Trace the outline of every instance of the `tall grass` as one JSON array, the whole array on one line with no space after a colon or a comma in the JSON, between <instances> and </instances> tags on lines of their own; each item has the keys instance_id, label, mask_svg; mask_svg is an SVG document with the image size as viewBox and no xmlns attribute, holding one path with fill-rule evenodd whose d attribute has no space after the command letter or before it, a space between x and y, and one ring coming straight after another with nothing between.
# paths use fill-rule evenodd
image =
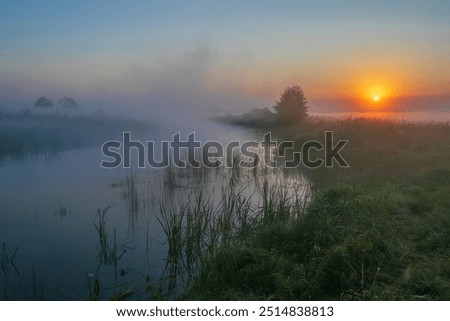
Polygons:
<instances>
[{"instance_id":1,"label":"tall grass","mask_svg":"<svg viewBox=\"0 0 450 321\"><path fill-rule=\"evenodd\" d=\"M419 171L423 171L444 168L449 166L450 146L444 142L450 140L450 123L424 123L404 122L359 118L351 118L343 120L316 120L305 123L300 126L274 129L277 134L284 138L293 139L298 147L304 142L310 140L324 141L324 131L333 131L335 140L348 139L349 141L342 151L342 155L349 164L350 168L341 168L337 166L330 168L321 168L312 171L304 170L306 176L319 188L333 185L340 182L352 183L376 180L382 178L407 178Z\"/></svg>"},{"instance_id":2,"label":"tall grass","mask_svg":"<svg viewBox=\"0 0 450 321\"><path fill-rule=\"evenodd\" d=\"M14 260L19 249L17 246L14 251L8 250L6 243L2 241L0 260L0 265L1 271L0 278L1 292L0 298L3 298L5 300L14 299L17 294L16 292L15 279L14 277L20 275L19 271L15 264Z\"/></svg>"},{"instance_id":3,"label":"tall grass","mask_svg":"<svg viewBox=\"0 0 450 321\"><path fill-rule=\"evenodd\" d=\"M118 245L116 229L114 227L112 241L109 240L109 235L107 227L107 214L110 206L102 209L100 208L97 209L97 221L94 225L98 237L99 251L98 255L99 261L95 273L87 275L89 294L89 300L100 300L101 298L100 294L101 290L100 281L100 272L102 266L113 266L115 280L117 283L119 272L118 264L120 260L130 248L126 244ZM110 299L116 299L125 298L132 294L132 291L128 289L117 291L118 287L115 286L116 293Z\"/></svg>"},{"instance_id":4,"label":"tall grass","mask_svg":"<svg viewBox=\"0 0 450 321\"><path fill-rule=\"evenodd\" d=\"M157 177L151 177L153 189L148 197L157 201L158 214L157 219L162 229L167 248L166 271L158 283L148 278L147 286L152 298L227 299L339 300L344 299L360 300L393 299L448 299L450 274L446 245L449 241L448 198L450 176L448 172L450 155L449 145L450 129L448 124L408 124L362 119L350 119L334 121L310 121L299 126L273 129L274 135L296 141L297 146L310 139L323 141L325 131L333 130L335 140L350 139L342 154L349 163L351 168L321 168L314 170L301 168L293 173L281 168L273 169L263 167L245 168L239 166L241 155L233 154L231 167L217 169L168 167Z\"/></svg>"},{"instance_id":5,"label":"tall grass","mask_svg":"<svg viewBox=\"0 0 450 321\"><path fill-rule=\"evenodd\" d=\"M116 235L116 231L114 228L113 237L113 241L111 246L108 240L108 235L106 227L106 215L109 207L97 210L98 223L94 224L96 230L98 235L99 243L99 253L100 263L107 264L107 265L114 264L116 272L117 270L117 264L121 257L126 253L127 249L122 246L118 246L117 241Z\"/></svg>"},{"instance_id":6,"label":"tall grass","mask_svg":"<svg viewBox=\"0 0 450 321\"><path fill-rule=\"evenodd\" d=\"M272 221L286 222L292 218L300 216L305 209L309 198L308 190L290 186L280 181L276 181L265 172L266 176L254 176L251 169L242 168L237 170L235 165L230 168L222 168L220 174L217 170L212 173L216 178L212 189L208 189L208 185L201 187L192 182L197 189L187 190L182 187L174 200L162 199L159 206L160 210L158 220L164 233L168 250L166 275L163 279L167 280L166 288L170 291L177 290L179 294L184 292L203 269L210 258L217 254L221 247L236 244L244 239L248 239L262 226ZM181 181L190 186L184 176L178 177L176 173L184 175L182 171L173 170L174 180ZM219 193L215 188L221 185ZM263 186L260 193L257 186ZM255 177L258 182L250 179Z\"/></svg>"},{"instance_id":7,"label":"tall grass","mask_svg":"<svg viewBox=\"0 0 450 321\"><path fill-rule=\"evenodd\" d=\"M259 189L262 196L262 217L267 219L249 234L235 240L233 244L222 243L205 262L187 294L188 299L240 300L244 299L319 300L443 300L450 299L450 261L447 249L450 239L450 202L448 196L450 192L450 146L444 142L450 141L450 124L435 124L402 123L363 119L349 119L334 121L313 121L290 127L273 129L276 135L302 143L310 139L323 141L324 131L332 130L336 139L350 139L342 154L349 163L351 168L322 168L314 170L299 169L311 182L314 198L304 211L292 211L292 204L285 191L269 190L264 181Z\"/></svg>"},{"instance_id":8,"label":"tall grass","mask_svg":"<svg viewBox=\"0 0 450 321\"><path fill-rule=\"evenodd\" d=\"M416 300L421 299L448 300L450 287L450 260L446 249L450 233L450 222L448 214L450 203L443 196L450 192L450 170L420 175L413 180L401 183L391 181L369 187L344 185L330 188L319 195L302 215L286 224L280 221L262 225L253 235L229 246L222 246L203 266L188 295L189 299L232 299L331 300ZM417 183L435 186L428 193L420 192L422 200L427 206L417 207Z\"/></svg>"},{"instance_id":9,"label":"tall grass","mask_svg":"<svg viewBox=\"0 0 450 321\"><path fill-rule=\"evenodd\" d=\"M125 205L128 213L128 220L130 229L134 232L136 228L137 221L140 208L140 181L138 175L131 169L127 174L122 184L121 183L122 189L122 197L125 201Z\"/></svg>"},{"instance_id":10,"label":"tall grass","mask_svg":"<svg viewBox=\"0 0 450 321\"><path fill-rule=\"evenodd\" d=\"M13 253L12 254L8 254L5 241L2 244L2 249L0 259L0 264L2 272L5 278L9 277L8 276L8 271L11 266L17 274L19 273L14 263L14 259L19 249L17 246Z\"/></svg>"}]
</instances>

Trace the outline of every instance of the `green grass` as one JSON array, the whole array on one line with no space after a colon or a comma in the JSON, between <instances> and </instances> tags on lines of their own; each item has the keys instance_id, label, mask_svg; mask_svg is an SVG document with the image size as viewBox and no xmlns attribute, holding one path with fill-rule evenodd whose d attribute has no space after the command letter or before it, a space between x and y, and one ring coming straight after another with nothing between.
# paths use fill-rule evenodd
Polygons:
<instances>
[{"instance_id":1,"label":"green grass","mask_svg":"<svg viewBox=\"0 0 450 321\"><path fill-rule=\"evenodd\" d=\"M357 182L370 184L374 180L381 178L405 178L417 173L434 169L445 168L450 165L450 145L446 143L450 138L450 125L446 123L404 123L392 121L358 118L343 120L321 120L315 119L295 126L273 129L273 134L289 140L294 140L297 147L309 140L324 141L324 131L333 131L335 142L342 139L350 140L343 149L341 154L351 167L347 168L340 168L336 166L329 168L323 168L304 172L316 185L324 187L344 182L351 184Z\"/></svg>"},{"instance_id":2,"label":"green grass","mask_svg":"<svg viewBox=\"0 0 450 321\"><path fill-rule=\"evenodd\" d=\"M191 191L179 186L177 190L181 198L176 197L168 199L162 198L160 202L160 213L157 218L167 241L166 273L162 278L164 284L159 284L156 288L161 288L168 292L165 297L177 297L185 294L211 259L221 251L222 247L240 245L248 240L262 227L270 223L282 221L286 222L298 216L304 211L308 195L306 190L301 192L295 191L285 182L270 181L267 171L255 176L253 169L245 168L238 170L233 167L211 172L209 178L215 177L214 187L219 189L220 193L205 189L196 184L197 178L192 173L185 177L185 173L174 169L173 178L176 182L183 181L190 187L189 177L194 183L195 189ZM152 294L155 285L150 286ZM256 184L255 180L261 181Z\"/></svg>"},{"instance_id":3,"label":"green grass","mask_svg":"<svg viewBox=\"0 0 450 321\"><path fill-rule=\"evenodd\" d=\"M351 168L298 169L297 180L303 175L310 182L310 189L290 185L289 179L278 172L273 176L263 169L233 168L210 171L204 169L169 167L162 173L158 220L167 241L167 271L160 280L146 279L149 298L156 299L174 298L196 300L450 300L450 258L448 254L450 239L450 148L446 142L450 141L450 126L446 124L403 123L363 119L351 119L334 121L313 119L304 123L282 128L276 126L271 129L274 137L295 141L297 147L309 140L323 141L325 131L333 131L335 140L344 139L350 140L342 153ZM109 257L110 248L100 228L104 224L100 212L98 228L100 243ZM127 179L127 195L135 195L137 177L132 173ZM222 198L201 188L212 180L221 193ZM233 155L236 165L240 155Z\"/></svg>"},{"instance_id":4,"label":"green grass","mask_svg":"<svg viewBox=\"0 0 450 321\"><path fill-rule=\"evenodd\" d=\"M280 128L267 121L265 129L272 130L274 137L295 141L297 147L309 140L323 141L325 131L333 130L335 140L346 139L350 140L342 153L350 168L298 169L297 179L304 175L311 185L311 190L293 184L278 172L274 175L264 170L237 167L216 170L168 167L151 186L155 186L154 194L150 191L146 202L140 174L131 171L120 184L132 227L136 225L138 214L148 204L159 203L158 221L167 240L167 271L160 280L146 279L149 296L154 299L231 300L450 300L450 258L448 252L450 238L450 124L416 124L363 119L333 120L312 119L304 123ZM106 233L107 209L98 209L96 227L99 245L99 265L112 265L117 276L117 264L126 251L126 247L117 244L116 234ZM12 269L15 253L3 248L0 262L3 274ZM90 299L101 299L98 269L89 281ZM111 299L126 299L133 291L126 288L116 292ZM201 186L211 186L211 181L216 191L206 192ZM59 215L66 215L66 208L60 208ZM233 155L235 165L240 155Z\"/></svg>"},{"instance_id":5,"label":"green grass","mask_svg":"<svg viewBox=\"0 0 450 321\"><path fill-rule=\"evenodd\" d=\"M351 168L322 168L314 170L300 169L310 180L315 190L315 199L301 215L286 216L281 213L287 209L282 202L275 206L270 205L271 195L265 203L265 208L276 215L276 219L266 221L231 244L223 244L201 266L200 273L184 298L198 300L427 300L450 300L450 257L447 250L450 239L450 146L450 126L446 124L415 124L363 119L350 119L338 121L315 120L289 127L272 129L275 135L301 143L311 139L323 141L324 130L333 130L336 139L346 139L350 141L342 153ZM283 196L276 192L278 199Z\"/></svg>"},{"instance_id":6,"label":"green grass","mask_svg":"<svg viewBox=\"0 0 450 321\"><path fill-rule=\"evenodd\" d=\"M305 214L293 220L281 220L262 226L247 241L229 246L225 245L204 265L200 275L187 298L204 300L215 299L240 300L244 299L315 300L406 300L425 299L450 300L450 259L447 252L450 241L450 201L446 195L450 195L450 170L428 172L401 183L387 180L371 186L353 185L344 185L332 187L321 193L308 208ZM433 187L425 192L418 187Z\"/></svg>"}]
</instances>

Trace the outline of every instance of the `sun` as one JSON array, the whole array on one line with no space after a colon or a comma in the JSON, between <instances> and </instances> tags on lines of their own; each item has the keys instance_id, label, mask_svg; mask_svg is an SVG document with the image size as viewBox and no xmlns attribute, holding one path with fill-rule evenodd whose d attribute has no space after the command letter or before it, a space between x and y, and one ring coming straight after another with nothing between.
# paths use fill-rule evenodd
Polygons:
<instances>
[{"instance_id":1,"label":"sun","mask_svg":"<svg viewBox=\"0 0 450 321\"><path fill-rule=\"evenodd\" d=\"M377 84L367 86L362 92L361 95L366 107L373 110L374 109L378 110L387 108L389 102L392 98L393 93L392 88L385 85Z\"/></svg>"},{"instance_id":2,"label":"sun","mask_svg":"<svg viewBox=\"0 0 450 321\"><path fill-rule=\"evenodd\" d=\"M371 74L361 75L361 77L355 78L355 92L358 103L361 107L367 110L374 110L378 111L388 109L392 104L394 100L398 95L399 91L400 82L397 82L394 76L387 73L386 74L375 73Z\"/></svg>"}]
</instances>

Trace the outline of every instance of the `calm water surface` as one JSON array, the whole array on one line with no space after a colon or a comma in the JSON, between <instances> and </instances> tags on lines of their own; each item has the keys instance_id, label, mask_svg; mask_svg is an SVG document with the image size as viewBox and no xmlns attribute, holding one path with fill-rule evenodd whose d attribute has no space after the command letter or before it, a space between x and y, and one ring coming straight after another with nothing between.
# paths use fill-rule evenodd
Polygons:
<instances>
[{"instance_id":1,"label":"calm water surface","mask_svg":"<svg viewBox=\"0 0 450 321\"><path fill-rule=\"evenodd\" d=\"M165 170L136 170L132 173L125 169L103 169L99 165L103 158L99 146L68 151L52 155L36 155L20 161L5 161L0 166L0 247L2 258L2 268L0 276L0 299L30 299L75 300L87 299L93 287L94 277L98 275L101 291L101 298L107 298L118 289L133 289L134 293L131 298L138 299L145 298L146 277L156 281L164 274L167 246L160 224L157 220ZM212 123L190 124L196 127L196 138L204 142L208 137L223 142L234 140L256 139L257 135L251 131L228 127ZM108 208L105 218L109 244L113 244L114 233L121 256L117 266L101 264L99 256L100 245L96 225L98 221L97 210ZM169 130L157 133L153 132L141 137L131 137L135 139L159 141L170 138L173 133ZM138 199L137 208L131 208L129 203L127 179L133 175L134 192ZM200 186L178 186L182 194L188 194ZM211 177L204 189L212 190L217 182ZM193 131L187 126L181 133L182 140Z\"/></svg>"},{"instance_id":2,"label":"calm water surface","mask_svg":"<svg viewBox=\"0 0 450 321\"><path fill-rule=\"evenodd\" d=\"M137 170L130 175L130 170L121 169L107 170L99 167L102 157L99 146L63 152L51 157L39 155L20 161L8 161L0 164L0 252L1 256L0 299L82 300L88 298L93 288L94 276L98 276L101 298L106 299L119 289L133 289L132 299L141 299L147 296L145 279L151 278L156 281L164 275L166 264L167 245L160 225L157 219L164 177L162 170ZM183 139L193 130L201 141L212 139L223 142L262 139L253 131L234 128L206 121L187 125L180 134ZM113 235L122 255L116 266L101 264L99 256L99 237L95 226L98 222L97 209L107 209L105 220L109 243L113 242ZM371 113L369 117L411 121L450 121L450 113ZM138 198L137 207L131 209L126 181L132 174L134 178L135 192ZM212 176L200 183L206 189L220 191L220 180ZM155 140L170 139L172 131L149 133L143 140ZM349 117L368 116L367 114L315 114L330 117ZM187 194L200 187L187 184L176 188ZM285 176L277 178L286 180Z\"/></svg>"}]
</instances>

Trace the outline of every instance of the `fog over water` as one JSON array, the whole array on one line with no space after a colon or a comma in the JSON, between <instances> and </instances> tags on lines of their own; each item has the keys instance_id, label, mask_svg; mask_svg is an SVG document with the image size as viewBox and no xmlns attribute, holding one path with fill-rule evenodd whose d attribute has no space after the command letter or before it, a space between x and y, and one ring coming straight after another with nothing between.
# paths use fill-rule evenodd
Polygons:
<instances>
[{"instance_id":1,"label":"fog over water","mask_svg":"<svg viewBox=\"0 0 450 321\"><path fill-rule=\"evenodd\" d=\"M262 141L264 131L225 124L212 120L220 116L239 115L256 108L267 116L266 108L271 111L286 86L300 85L308 101L310 118L314 120L368 118L406 122L450 122L448 1L398 2L383 1L340 4L330 1L244 2L240 1L179 3L139 1L114 3L97 1L81 4L77 1L3 2L0 12L0 209L0 300L62 300L107 299L132 290L131 299L147 299L155 288L160 288L164 298L175 298L184 292L191 271L183 271L181 262L175 260L168 234L187 226L185 215L175 224L185 209L198 203L201 196L211 213L205 226L219 225L218 213L230 203L250 208L255 214L272 190L297 206L306 206L314 197L314 180L299 169L269 168L176 168L137 168L137 149L132 149L132 168L103 169L100 165L105 158L101 146L108 141L121 141L124 132L131 132L131 139L142 143L155 142L155 160L161 159L160 144L178 133L183 141L192 132L201 143L216 141L225 145L231 142ZM209 234L200 240L206 244L220 241ZM188 260L186 253L175 252L180 258ZM187 264L188 269L197 265L195 259ZM229 226L237 225L239 218L234 217ZM263 157L261 149L257 149L258 157Z\"/></svg>"},{"instance_id":2,"label":"fog over water","mask_svg":"<svg viewBox=\"0 0 450 321\"><path fill-rule=\"evenodd\" d=\"M132 172L128 169L104 169L99 166L104 157L101 153L100 143L108 139L120 139L120 132L116 130L99 136L95 143L51 152L37 152L27 157L7 159L0 164L0 232L4 255L11 258L15 252L13 263L7 265L2 276L2 299L86 299L89 295L95 275L100 279L103 297L111 296L123 283L135 290L134 299L146 297L144 278L150 277L157 282L166 272L167 245L158 220L160 201L164 199L164 170L153 170L149 168ZM143 142L168 140L179 131L183 140L194 131L197 139L204 143L208 140L215 140L225 144L233 140L242 142L248 140L262 141L262 133L254 130L233 127L208 120L214 113L206 113L202 115L188 114L173 121L162 121L172 113L165 111L164 116L132 132L132 138ZM116 266L99 264L99 243L96 228L98 221L97 209L108 209L106 220L109 242L116 232L116 242L124 253ZM226 178L212 174L197 185L186 180L186 172L181 171L179 187L174 187L175 199L181 200L201 189L212 192L220 199L220 191ZM400 113L396 114L371 114L378 117L414 121L420 119L430 121L449 121L448 113ZM135 177L132 182L138 205L130 210L129 197L129 177ZM285 174L273 173L270 179L289 181ZM362 114L327 114L328 117L358 117ZM294 184L308 184L300 174L294 178ZM300 185L306 190L308 185Z\"/></svg>"},{"instance_id":3,"label":"fog over water","mask_svg":"<svg viewBox=\"0 0 450 321\"><path fill-rule=\"evenodd\" d=\"M5 256L11 258L15 252L13 263L7 265L2 276L2 299L87 299L96 275L101 280L102 296L107 297L115 292L119 284L124 284L136 290L135 298L142 298L146 296L144 279L147 275L157 282L164 272L167 246L158 221L159 209L158 205L164 194L163 170L144 169L133 173L129 170L120 168L110 170L99 167L104 157L101 153L100 144L96 144L47 152L39 152L19 158L7 159L0 164L0 242L4 245L3 252ZM235 140L257 139L257 135L251 131L221 125L208 121L206 117L202 120L187 117L178 123L149 125L136 131L132 130L132 138L143 142L169 140L175 132L180 132L183 141L191 131L196 133L197 139L204 141L209 138L224 142ZM99 266L99 244L96 226L98 221L97 210L108 208L105 225L111 242L115 232L116 242L124 252L117 269L111 266ZM126 182L129 175L136 175L135 190L139 203L137 210L130 210L127 198ZM193 186L179 191L183 195L192 194L195 190ZM196 186L208 191L215 185L214 180L204 186ZM112 130L111 139L119 139L117 132ZM101 136L106 141L108 135ZM186 196L179 196L180 201Z\"/></svg>"}]
</instances>

